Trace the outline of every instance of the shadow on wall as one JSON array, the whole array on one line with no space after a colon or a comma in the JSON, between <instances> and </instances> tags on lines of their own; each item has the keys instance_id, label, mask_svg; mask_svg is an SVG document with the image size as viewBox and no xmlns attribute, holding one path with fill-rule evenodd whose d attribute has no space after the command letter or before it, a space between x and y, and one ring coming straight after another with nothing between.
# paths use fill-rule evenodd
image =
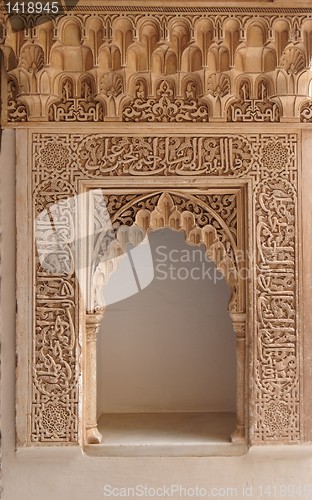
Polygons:
<instances>
[{"instance_id":1,"label":"shadow on wall","mask_svg":"<svg viewBox=\"0 0 312 500\"><path fill-rule=\"evenodd\" d=\"M168 228L148 233L153 256L155 275L151 284L139 293L108 307L100 329L97 351L98 414L119 412L206 411L236 411L236 340L227 306L231 291L213 262L207 260L204 247L189 246L185 241L183 233L177 233ZM120 281L120 275L123 271L121 265L110 279L107 289Z\"/></svg>"}]
</instances>

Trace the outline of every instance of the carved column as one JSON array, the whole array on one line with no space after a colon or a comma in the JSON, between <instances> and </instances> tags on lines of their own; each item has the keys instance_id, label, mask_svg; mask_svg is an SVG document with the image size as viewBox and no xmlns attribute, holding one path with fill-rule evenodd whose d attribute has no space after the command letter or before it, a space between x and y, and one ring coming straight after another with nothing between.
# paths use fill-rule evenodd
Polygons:
<instances>
[{"instance_id":1,"label":"carved column","mask_svg":"<svg viewBox=\"0 0 312 500\"><path fill-rule=\"evenodd\" d=\"M234 330L236 334L236 355L237 363L236 386L236 407L237 423L236 430L232 433L231 438L232 442L246 442L245 412L245 398L246 394L245 373L246 351L246 314L231 314Z\"/></svg>"},{"instance_id":2,"label":"carved column","mask_svg":"<svg viewBox=\"0 0 312 500\"><path fill-rule=\"evenodd\" d=\"M98 331L104 314L103 309L101 312L86 314L86 323L85 362L84 395L85 417L85 440L87 444L99 444L102 437L97 428L97 389L96 350L96 343Z\"/></svg>"}]
</instances>

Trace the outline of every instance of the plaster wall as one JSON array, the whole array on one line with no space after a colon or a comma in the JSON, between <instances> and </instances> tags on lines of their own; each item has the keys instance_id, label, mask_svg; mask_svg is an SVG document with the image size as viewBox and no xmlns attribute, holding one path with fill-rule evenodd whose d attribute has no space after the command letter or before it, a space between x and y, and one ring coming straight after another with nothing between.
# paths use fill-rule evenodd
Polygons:
<instances>
[{"instance_id":1,"label":"plaster wall","mask_svg":"<svg viewBox=\"0 0 312 500\"><path fill-rule=\"evenodd\" d=\"M108 485L106 492L110 492L110 485L118 488L134 486L138 484L153 487L175 484L185 488L205 487L206 497L233 497L240 498L251 497L257 499L265 497L284 498L312 498L312 452L311 448L312 438L312 365L311 361L312 351L312 338L311 334L312 322L311 295L312 291L312 228L311 224L312 196L311 154L312 140L311 124L312 108L306 100L311 94L309 59L311 55L307 53L306 62L300 50L300 30L296 29L297 24L302 26L310 17L310 12L307 8L300 17L295 9L311 6L311 0L296 1L290 0L275 0L264 2L246 2L242 0L238 4L248 10L252 5L253 13L249 14L254 22L258 14L253 14L258 7L264 8L270 6L275 8L296 7L291 12L288 8L286 14L289 24L289 38L293 46L286 51L279 64L274 64L274 86L274 92L267 81L267 90L271 97L278 96L278 103L270 100L268 109L272 111L270 121L277 123L271 128L266 126L261 130L269 135L271 130L273 134L278 130L286 134L298 134L299 148L294 155L298 159L299 183L292 186L296 192L296 199L299 203L297 212L294 204L290 205L291 216L296 210L296 225L288 228L295 231L298 246L293 246L300 275L296 277L296 298L292 308L298 313L299 322L296 327L300 333L299 343L293 345L291 329L281 334L283 327L279 322L278 334L284 335L284 349L292 349L286 374L286 364L277 357L267 356L277 369L275 378L271 374L271 382L277 390L273 392L273 396L278 399L281 385L274 385L279 377L288 383L287 377L291 371L291 363L295 364L300 378L295 380L299 392L288 395L295 405L294 412L297 416L296 429L306 446L291 445L287 446L276 445L271 447L269 443L277 437L269 434L265 446L251 446L246 456L227 458L216 457L196 458L138 458L115 458L91 457L83 454L75 438L72 445L67 442L64 446L54 447L53 440L44 443L44 436L39 436L38 447L30 446L26 449L21 446L16 449L15 424L15 413L18 406L17 426L21 436L28 436L29 425L32 421L29 412L29 396L30 392L26 394L30 385L29 355L32 344L32 304L28 302L29 292L27 288L32 282L32 264L29 257L30 253L29 221L27 199L31 200L30 186L27 180L27 173L23 166L27 166L27 127L31 129L33 124L48 132L50 124L53 130L55 124L43 123L48 121L48 104L47 95L51 95L52 91L46 92L46 80L42 77L38 100L38 88L34 83L40 74L45 72L40 48L34 49L34 60L28 65L28 45L26 41L22 58L19 54L19 39L13 46L17 49L16 54L16 68L9 72L13 78L9 86L10 90L8 97L10 104L9 121L5 110L4 124L8 123L12 130L4 130L2 143L1 160L1 275L1 324L2 342L1 347L2 365L1 384L2 418L1 423L3 439L2 443L3 467L2 477L3 481L3 499L8 500L35 500L59 498L63 500L72 499L105 498L104 487ZM105 338L101 353L105 361L102 365L99 388L101 397L100 410L107 408L120 411L128 410L131 403L135 401L135 410L140 411L147 405L157 405L162 408L168 404L168 400L156 397L156 391L149 391L153 398L147 399L148 391L146 391L143 398L135 399L134 383L127 376L130 371L130 366L122 373L119 367L110 363L109 354L114 348L114 338ZM236 70L245 71L239 63L249 54L248 42L246 48L244 35L248 35L248 30L241 30L240 35L244 47L237 48L240 53L236 61L237 64L234 71L228 70L235 85L232 89L232 97L238 99L234 101L232 111L239 110L242 121L241 128L232 115L227 115L225 103L220 107L217 96L210 92L208 97L213 104L209 111L212 125L211 130L214 131L213 121L221 123L228 119L233 121L233 129L235 133L257 133L257 124L246 123L251 116L245 113L239 97L241 92L246 94L248 87L244 81L240 82ZM263 332L257 337L253 351L249 357L251 378L249 386L254 385L253 389L258 390L257 384L260 379L260 396L258 410L262 411L266 406L267 391L263 389L270 377L262 376L266 368L272 368L260 360L260 371L264 370L257 381L256 363L261 357L260 340L271 339L262 335ZM188 403L190 409L199 403L206 405L211 404L211 400L203 398L203 393L197 392L202 390L204 385L199 386L195 378L187 380L192 398L186 402L177 391L178 385L173 386L176 398L172 401L176 409ZM195 7L208 7L217 4L224 10L221 0L211 1L180 0L174 3L175 8L180 8L178 16L183 16L188 7L196 4ZM251 81L255 83L255 71L262 72L259 63L260 59L256 57L259 52L257 42L249 59L251 72ZM140 5L152 7L152 0L121 0L118 4L133 8ZM108 371L119 371L119 393L116 400L116 387L109 383ZM277 218L272 217L267 221L272 230L271 236L276 235L276 223L282 222L279 213ZM84 16L83 27L79 44L85 45L85 21L89 15L76 13L76 20ZM279 165L280 170L275 169L275 188L279 190L278 175L283 183L284 165ZM107 121L117 119L115 106L109 106L106 115ZM219 26L221 14L212 33L217 40L212 52L219 46ZM151 379L145 381L150 388L153 383L156 390L156 380L160 375L155 369L151 375ZM102 99L107 101L111 100L107 79L104 83ZM113 311L109 312L103 323L104 337L109 330L110 313L113 320ZM196 365L205 379L209 377L208 367L204 363ZM162 15L162 11L168 3L161 0L157 4L157 15L159 19ZM14 83L17 76L21 79L20 86L24 101L19 101L18 88ZM263 40L264 51L269 51L268 44L274 31L267 31L268 41ZM21 128L15 132L20 137L18 152L15 145L14 127ZM260 211L259 223L265 219L262 202L257 204ZM60 107L56 106L52 121L58 119L58 112L63 110L61 102ZM18 338L18 358L16 352L16 312L18 306L17 324ZM127 346L135 349L140 342L139 333L133 343ZM61 88L53 77L55 94L60 94ZM233 8L231 17L239 2L227 2L227 6ZM82 405L81 400L74 395L73 399L81 411ZM270 160L266 166L265 175L269 176L272 164ZM73 130L81 133L81 122L73 125ZM90 0L89 4L97 7L101 7L99 0ZM210 83L216 91L220 84L212 78ZM128 406L118 408L120 395ZM250 101L253 106L257 92L254 87ZM120 498L126 495L116 489L114 497ZM124 131L131 131L133 124L124 124ZM257 411L252 407L249 417L253 420ZM163 380L172 360L169 359L163 374ZM286 409L286 421L287 419L287 393L282 408ZM162 123L162 133L172 133ZM19 383L16 399L15 384L16 374ZM115 0L107 0L106 5L116 6ZM277 43L276 49L280 57L282 54L281 46ZM198 328L196 335L204 337L202 328ZM18 178L16 178L15 169L17 163L20 167ZM169 61L164 74L170 73L171 67ZM88 333L90 339L93 334L91 321ZM275 416L273 410L269 419L273 425ZM291 320L291 314L286 314L282 321ZM176 83L181 80L179 70L175 77ZM261 308L254 304L254 313L259 312ZM268 197L276 198L278 194L270 192ZM266 91L262 89L262 97L266 102ZM207 69L201 65L202 78ZM182 495L177 492L170 497L178 498ZM282 319L278 315L278 308L275 307L276 319ZM16 220L25 222L16 228ZM266 316L266 326L270 326L270 318ZM182 362L176 373L182 374ZM128 88L135 99L135 89ZM128 20L126 15L124 19L126 32ZM295 65L292 57L297 54L298 58ZM262 250L266 250L266 242L264 237ZM28 115L30 123L26 124L23 121ZM284 305L287 310L287 298L283 297ZM225 398L221 404L228 404L230 400ZM270 72L270 64L266 69L266 77ZM266 272L265 266L269 262L264 260L263 272ZM196 494L188 493L189 497L196 498ZM17 238L19 250L16 254L16 240ZM16 258L19 271L16 277ZM193 71L191 63L186 71ZM16 281L18 293L18 303L16 299ZM227 96L229 91L225 85L224 91ZM206 130L207 124L203 122L202 129ZM284 16L279 9L277 17ZM25 103L31 106L27 113ZM147 492L140 496L148 499ZM11 63L10 56L7 60L9 68ZM281 39L276 31L276 41ZM259 280L263 279L264 275L258 274ZM138 39L132 40L137 47ZM4 90L3 96L7 97L7 90ZM303 78L298 76L303 69ZM94 381L92 372L89 381ZM159 356L163 350L159 345ZM142 360L147 358L145 350ZM270 313L270 306L264 311ZM133 19L133 14L129 14L129 19ZM141 377L137 371L137 381ZM123 399L128 392L128 400ZM307 39L303 37L302 42L306 43ZM45 403L43 393L41 402ZM78 32L74 27L73 35ZM116 98L119 92L117 84ZM17 220L15 216L16 209L18 213ZM90 355L90 360L94 352L94 348ZM176 123L175 130L180 130ZM262 318L258 317L263 327ZM148 131L154 132L151 126ZM65 44L65 48L65 52L69 51ZM292 422L288 422L290 430ZM295 88L296 80L299 86ZM282 416L277 415L277 421ZM110 124L106 124L108 131ZM265 152L270 153L268 147ZM97 54L94 48L95 59ZM67 119L71 120L70 113ZM274 114L275 109L280 110ZM169 342L167 337L164 341ZM281 351L277 349L279 355Z\"/></svg>"},{"instance_id":2,"label":"plaster wall","mask_svg":"<svg viewBox=\"0 0 312 500\"><path fill-rule=\"evenodd\" d=\"M285 495L279 486L287 485L307 486L307 494L298 494L292 498L312 498L312 451L310 446L253 446L244 457L220 458L96 458L83 455L78 446L56 448L49 446L44 448L15 450L15 311L16 307L15 296L15 155L14 132L6 130L3 134L1 157L1 202L2 252L1 275L1 320L2 346L1 423L3 436L2 449L3 460L2 481L4 500L53 500L57 498L63 500L99 500L105 498L104 486L108 484L119 488L134 486L138 484L150 487L159 487L163 485L180 484L184 487L193 488L197 485L211 492L211 488L217 488L211 496L244 498L242 487L253 486L250 497L256 500L263 498L261 487L278 485L278 489L274 498L283 499ZM311 308L307 298L311 288L311 226L310 222L311 204L311 161L312 133L306 129L303 133L303 198L304 204L303 221L304 284L303 288L305 351L306 362L310 357L311 347ZM306 414L311 415L311 379L310 366L307 362L304 383L306 394ZM171 498L181 498L177 492ZM237 488L230 491L226 488ZM114 498L122 498L117 494Z\"/></svg>"},{"instance_id":3,"label":"plaster wall","mask_svg":"<svg viewBox=\"0 0 312 500\"><path fill-rule=\"evenodd\" d=\"M216 272L216 265L205 258L205 249L188 245L183 234L167 229L149 233L149 238L154 264L154 279L148 287L127 299L108 306L99 332L97 344L98 396L98 413L178 411L184 412L199 411L207 412L212 411L236 412L236 338L227 308L231 292L221 274ZM107 289L109 294L109 287L122 287L124 275L122 262L110 279ZM196 273L194 280L191 276L192 268Z\"/></svg>"}]
</instances>

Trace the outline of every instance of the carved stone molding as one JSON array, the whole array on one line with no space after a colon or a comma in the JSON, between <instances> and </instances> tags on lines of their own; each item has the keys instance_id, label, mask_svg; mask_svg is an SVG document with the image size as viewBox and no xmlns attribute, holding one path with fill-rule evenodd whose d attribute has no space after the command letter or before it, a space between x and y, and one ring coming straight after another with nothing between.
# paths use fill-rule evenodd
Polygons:
<instances>
[{"instance_id":1,"label":"carved stone molding","mask_svg":"<svg viewBox=\"0 0 312 500\"><path fill-rule=\"evenodd\" d=\"M30 134L33 154L32 176L34 217L44 210L61 201L61 223L73 228L69 199L79 193L81 183L101 187L115 232L121 226L147 228L147 223L157 225L166 212L167 224L183 227L190 240L196 243L204 237L204 227L213 227L210 233L233 268L237 269L237 250L242 248L242 230L236 225L245 212L231 193L217 189L207 192L178 187L178 180L210 181L211 190L218 180L230 182L233 187L242 182L250 183L249 205L251 224L255 229L255 246L247 249L250 254L245 263L252 270L248 297L236 290L236 310L232 310L233 325L237 334L237 347L242 365L246 363L246 341L252 350L252 370L248 375L251 393L249 417L245 409L238 414L241 424L234 439L241 439L247 418L251 443L284 442L298 442L301 437L299 404L301 396L300 371L300 339L298 325L298 250L297 231L298 217L297 200L298 196L297 135L292 133L214 134L208 132L165 136L155 133L148 137L138 134L70 133L60 129L58 133L38 132ZM78 378L80 349L77 337L79 326L78 288L71 264L71 245L75 234L68 233L60 250L59 273L52 275L44 271L36 259L33 265L36 271L34 305L36 313L33 335L33 377L31 423L31 438L33 442L76 442L78 438L79 406ZM172 182L172 188L156 189L149 181L158 179ZM95 240L98 265L101 260L101 253L108 242ZM43 241L49 242L47 228L42 226L39 232ZM103 187L111 179L123 189ZM246 301L255 303L255 317L246 306ZM94 345L94 336L89 336L89 345ZM145 191L138 187L144 179ZM101 280L90 280L96 287ZM244 387L241 377L238 387ZM102 304L94 302L95 309ZM247 314L246 320L238 314ZM93 419L89 429L94 429Z\"/></svg>"}]
</instances>

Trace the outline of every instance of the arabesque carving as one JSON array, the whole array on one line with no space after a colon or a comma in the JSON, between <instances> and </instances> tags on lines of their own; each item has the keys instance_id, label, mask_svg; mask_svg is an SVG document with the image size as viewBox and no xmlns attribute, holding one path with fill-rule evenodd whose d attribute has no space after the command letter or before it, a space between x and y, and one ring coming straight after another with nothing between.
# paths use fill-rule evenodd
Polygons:
<instances>
[{"instance_id":1,"label":"arabesque carving","mask_svg":"<svg viewBox=\"0 0 312 500\"><path fill-rule=\"evenodd\" d=\"M248 180L252 183L252 195L256 248L249 248L250 255L257 255L251 273L255 276L250 292L256 305L255 329L252 343L255 370L251 374L253 397L252 401L253 418L249 425L252 430L251 442L298 442L301 436L299 406L300 398L298 313L296 303L298 296L298 265L296 232L297 222L297 136L293 134L210 134L143 137L139 135L56 133L33 133L33 167L34 201L38 212L61 200L62 222L73 228L72 213L69 209L71 197L78 193L78 181L100 181L114 177L124 179L148 178L160 175L175 179L200 179L202 175L215 179ZM32 440L60 442L77 440L78 398L78 367L77 321L76 280L46 273L37 265L35 308L37 313L34 341L33 407L32 412ZM243 247L237 227L244 210L237 210L236 198L226 193L205 194L176 188L159 191L152 188L145 194L138 190L129 194L123 182L123 192L103 191L105 200L116 234L121 226L128 226L128 232L121 231L119 238L123 245L125 236L140 241L144 230L168 225L185 230L188 239L196 244L208 238L220 255L214 257L218 265L232 271L232 278L239 275L240 267L236 252ZM101 256L112 240L101 238L101 220L104 215L95 224L94 254L92 258L95 265L89 283L94 299L94 314L102 309L101 288L115 266L107 259L101 262ZM231 301L230 308L237 337L237 349L243 367L245 362L246 304L238 279L232 282L235 300ZM72 270L71 242L74 236L69 232L60 248L59 273ZM244 393L239 395L238 427L233 439L241 439L245 434ZM87 442L99 442L94 413L89 415ZM55 427L47 426L46 411L55 416ZM42 240L48 239L47 228L42 227ZM49 291L48 283L53 283L53 303ZM90 342L90 355L93 360L95 347ZM280 423L287 404L287 419ZM55 406L61 400L64 411ZM245 376L240 374L240 388ZM112 256L116 255L116 247L112 247Z\"/></svg>"},{"instance_id":2,"label":"arabesque carving","mask_svg":"<svg viewBox=\"0 0 312 500\"><path fill-rule=\"evenodd\" d=\"M23 104L17 99L18 93L18 87L16 81L12 78L8 80L8 86L7 109L8 117L9 121L14 122L23 122L27 121L27 110L24 104Z\"/></svg>"},{"instance_id":3,"label":"arabesque carving","mask_svg":"<svg viewBox=\"0 0 312 500\"><path fill-rule=\"evenodd\" d=\"M257 92L255 97L253 98L251 94L251 86L249 81L245 79L241 81L239 88L239 99L230 104L228 111L228 121L237 122L278 122L280 119L280 113L278 105L269 98L270 93L268 81L261 79L257 85Z\"/></svg>"},{"instance_id":4,"label":"arabesque carving","mask_svg":"<svg viewBox=\"0 0 312 500\"><path fill-rule=\"evenodd\" d=\"M174 121L181 122L187 121L194 122L207 122L209 115L207 105L201 104L197 98L196 85L193 81L189 81L186 86L184 98L175 98L173 85L168 81L164 80L159 85L156 91L156 99L152 98L148 99L145 91L143 82L139 81L136 85L136 97L123 110L123 121L147 121L170 122Z\"/></svg>"},{"instance_id":5,"label":"arabesque carving","mask_svg":"<svg viewBox=\"0 0 312 500\"><path fill-rule=\"evenodd\" d=\"M312 101L311 101L304 103L304 104L301 109L301 113L300 116L301 122L306 123L312 123Z\"/></svg>"}]
</instances>

